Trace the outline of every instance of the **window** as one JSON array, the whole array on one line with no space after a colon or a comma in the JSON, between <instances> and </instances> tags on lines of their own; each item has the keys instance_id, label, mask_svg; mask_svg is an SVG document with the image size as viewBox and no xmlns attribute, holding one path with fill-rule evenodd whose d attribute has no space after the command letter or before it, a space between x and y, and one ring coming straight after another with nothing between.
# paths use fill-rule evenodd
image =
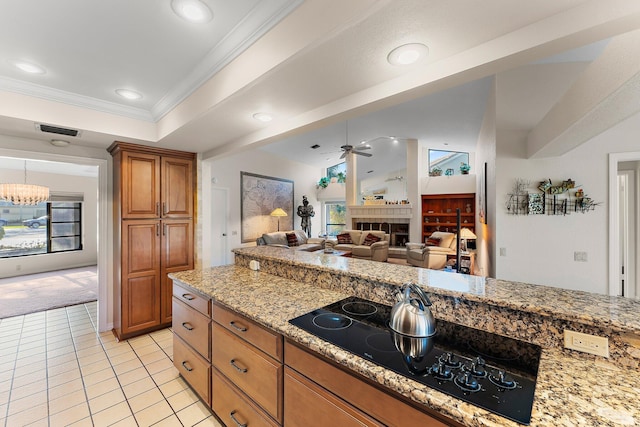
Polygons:
<instances>
[{"instance_id":1,"label":"window","mask_svg":"<svg viewBox=\"0 0 640 427\"><path fill-rule=\"evenodd\" d=\"M48 245L50 253L78 250L82 250L81 233L81 204L72 202L53 202L49 204L49 210Z\"/></svg>"},{"instance_id":2,"label":"window","mask_svg":"<svg viewBox=\"0 0 640 427\"><path fill-rule=\"evenodd\" d=\"M346 206L345 202L325 202L325 229L328 236L335 236L339 234L345 227Z\"/></svg>"},{"instance_id":3,"label":"window","mask_svg":"<svg viewBox=\"0 0 640 427\"><path fill-rule=\"evenodd\" d=\"M61 252L82 250L82 204L78 201L56 201L56 196L52 195L54 201L46 202L33 206L23 206L13 205L7 202L3 202L3 218L6 222L0 231L0 258L16 257Z\"/></svg>"},{"instance_id":4,"label":"window","mask_svg":"<svg viewBox=\"0 0 640 427\"><path fill-rule=\"evenodd\" d=\"M435 150L429 149L429 175L458 175L462 174L461 168L462 164L469 165L469 152L460 152L440 150ZM434 170L439 170L439 173L434 173Z\"/></svg>"},{"instance_id":5,"label":"window","mask_svg":"<svg viewBox=\"0 0 640 427\"><path fill-rule=\"evenodd\" d=\"M344 162L327 168L327 177L331 178L334 177L338 177L339 173L341 173L346 176L346 163Z\"/></svg>"}]
</instances>

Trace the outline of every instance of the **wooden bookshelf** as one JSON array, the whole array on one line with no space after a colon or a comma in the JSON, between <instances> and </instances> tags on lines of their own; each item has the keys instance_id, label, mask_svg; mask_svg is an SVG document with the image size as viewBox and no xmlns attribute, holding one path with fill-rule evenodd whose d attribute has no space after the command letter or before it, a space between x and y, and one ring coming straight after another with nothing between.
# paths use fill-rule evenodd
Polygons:
<instances>
[{"instance_id":1,"label":"wooden bookshelf","mask_svg":"<svg viewBox=\"0 0 640 427\"><path fill-rule=\"evenodd\" d=\"M457 233L456 209L460 208L461 216L461 227L466 227L475 233L475 193L462 193L460 194L450 194L422 195L422 237L423 243L434 231L439 231Z\"/></svg>"}]
</instances>

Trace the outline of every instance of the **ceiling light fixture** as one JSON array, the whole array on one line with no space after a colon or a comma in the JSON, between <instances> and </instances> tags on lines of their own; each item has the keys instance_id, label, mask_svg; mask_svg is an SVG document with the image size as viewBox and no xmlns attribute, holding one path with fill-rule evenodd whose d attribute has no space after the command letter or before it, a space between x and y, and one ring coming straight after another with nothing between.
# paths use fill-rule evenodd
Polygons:
<instances>
[{"instance_id":1,"label":"ceiling light fixture","mask_svg":"<svg viewBox=\"0 0 640 427\"><path fill-rule=\"evenodd\" d=\"M27 184L27 162L25 159L24 166L24 184L10 183L4 184L0 184L0 198L10 202L16 205L36 205L49 199L49 188L43 186Z\"/></svg>"},{"instance_id":2,"label":"ceiling light fixture","mask_svg":"<svg viewBox=\"0 0 640 427\"><path fill-rule=\"evenodd\" d=\"M45 69L35 64L23 61L13 61L12 64L19 69L24 72L31 74L45 74Z\"/></svg>"},{"instance_id":3,"label":"ceiling light fixture","mask_svg":"<svg viewBox=\"0 0 640 427\"><path fill-rule=\"evenodd\" d=\"M142 99L143 96L139 93L131 90L125 89L118 89L114 92L120 96L126 99L131 100L137 100Z\"/></svg>"},{"instance_id":4,"label":"ceiling light fixture","mask_svg":"<svg viewBox=\"0 0 640 427\"><path fill-rule=\"evenodd\" d=\"M412 65L428 55L429 51L428 47L426 45L419 43L410 43L397 47L390 52L387 57L388 62L393 65Z\"/></svg>"},{"instance_id":5,"label":"ceiling light fixture","mask_svg":"<svg viewBox=\"0 0 640 427\"><path fill-rule=\"evenodd\" d=\"M269 114L260 112L258 113L253 114L253 118L257 120L265 123L269 122L273 120L273 117Z\"/></svg>"},{"instance_id":6,"label":"ceiling light fixture","mask_svg":"<svg viewBox=\"0 0 640 427\"><path fill-rule=\"evenodd\" d=\"M171 0L171 6L174 12L180 17L190 22L197 23L204 23L209 21L213 18L213 14L206 4L199 0Z\"/></svg>"},{"instance_id":7,"label":"ceiling light fixture","mask_svg":"<svg viewBox=\"0 0 640 427\"><path fill-rule=\"evenodd\" d=\"M57 147L66 147L71 144L68 141L56 139L54 139L50 141L51 144Z\"/></svg>"}]
</instances>

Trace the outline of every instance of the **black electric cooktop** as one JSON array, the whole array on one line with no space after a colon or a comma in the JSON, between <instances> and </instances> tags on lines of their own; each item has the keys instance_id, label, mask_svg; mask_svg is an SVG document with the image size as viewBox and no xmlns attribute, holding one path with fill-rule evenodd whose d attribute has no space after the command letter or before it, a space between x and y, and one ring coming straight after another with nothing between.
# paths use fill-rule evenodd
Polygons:
<instances>
[{"instance_id":1,"label":"black electric cooktop","mask_svg":"<svg viewBox=\"0 0 640 427\"><path fill-rule=\"evenodd\" d=\"M436 335L430 338L413 338L396 333L388 327L391 307L355 297L350 297L290 320L290 323L352 353L442 392L527 426L530 420L541 348L536 345L440 320L436 320Z\"/></svg>"}]
</instances>

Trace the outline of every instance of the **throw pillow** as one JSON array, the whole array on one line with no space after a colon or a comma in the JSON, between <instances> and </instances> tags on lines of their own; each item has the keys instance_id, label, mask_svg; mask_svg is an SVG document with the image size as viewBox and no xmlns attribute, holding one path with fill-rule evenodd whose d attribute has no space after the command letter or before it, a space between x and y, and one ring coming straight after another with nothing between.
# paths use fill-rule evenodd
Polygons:
<instances>
[{"instance_id":1,"label":"throw pillow","mask_svg":"<svg viewBox=\"0 0 640 427\"><path fill-rule=\"evenodd\" d=\"M297 237L295 233L286 233L287 242L288 246L292 247L293 246L298 246L298 242Z\"/></svg>"},{"instance_id":2,"label":"throw pillow","mask_svg":"<svg viewBox=\"0 0 640 427\"><path fill-rule=\"evenodd\" d=\"M367 246L371 246L372 244L381 240L381 238L370 233L365 237L363 244L363 245Z\"/></svg>"},{"instance_id":3,"label":"throw pillow","mask_svg":"<svg viewBox=\"0 0 640 427\"><path fill-rule=\"evenodd\" d=\"M351 237L349 233L343 233L337 235L338 244L353 244Z\"/></svg>"},{"instance_id":4,"label":"throw pillow","mask_svg":"<svg viewBox=\"0 0 640 427\"><path fill-rule=\"evenodd\" d=\"M437 238L433 238L429 237L426 242L426 246L439 246L440 244L441 239Z\"/></svg>"}]
</instances>

